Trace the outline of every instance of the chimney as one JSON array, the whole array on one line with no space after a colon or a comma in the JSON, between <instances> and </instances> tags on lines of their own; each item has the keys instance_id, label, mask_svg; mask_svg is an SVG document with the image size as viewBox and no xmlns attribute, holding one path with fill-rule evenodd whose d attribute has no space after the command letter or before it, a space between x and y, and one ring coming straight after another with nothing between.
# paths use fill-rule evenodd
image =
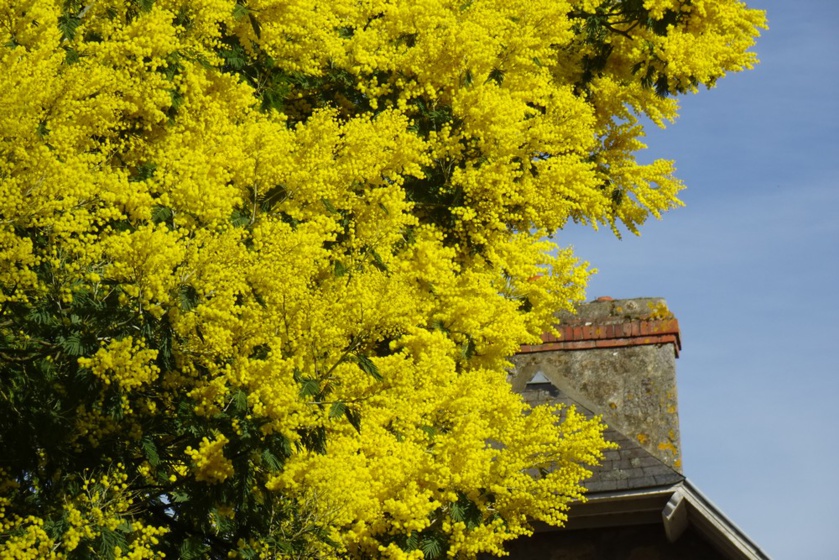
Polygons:
<instances>
[{"instance_id":1,"label":"chimney","mask_svg":"<svg viewBox=\"0 0 839 560\"><path fill-rule=\"evenodd\" d=\"M562 313L556 326L560 336L543 335L543 344L522 346L520 353L512 359L516 369L511 379L514 390L525 394L530 389L549 383L565 395L566 402L575 402L592 412L601 415L607 425L636 443L667 466L681 472L681 461L675 363L680 349L679 326L662 298L640 298L617 300L603 296L595 301L580 305L576 314Z\"/></svg>"}]
</instances>

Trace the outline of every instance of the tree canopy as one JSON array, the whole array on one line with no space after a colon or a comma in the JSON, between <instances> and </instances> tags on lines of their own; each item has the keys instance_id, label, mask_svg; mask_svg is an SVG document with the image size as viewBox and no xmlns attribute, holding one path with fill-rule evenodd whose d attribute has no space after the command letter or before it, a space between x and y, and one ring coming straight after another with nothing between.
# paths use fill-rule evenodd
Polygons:
<instances>
[{"instance_id":1,"label":"tree canopy","mask_svg":"<svg viewBox=\"0 0 839 560\"><path fill-rule=\"evenodd\" d=\"M750 48L765 16L735 0L548 0L2 0L0 8L0 551L3 558L471 557L480 552L500 553L503 542L528 532L532 519L561 525L569 502L583 496L582 482L605 448L602 422L559 407L528 408L506 383L507 357L551 328L553 314L582 299L589 266L545 239L570 222L633 232L646 220L680 204L671 161L639 164L643 116L661 126L676 117L677 97L755 63Z\"/></svg>"}]
</instances>

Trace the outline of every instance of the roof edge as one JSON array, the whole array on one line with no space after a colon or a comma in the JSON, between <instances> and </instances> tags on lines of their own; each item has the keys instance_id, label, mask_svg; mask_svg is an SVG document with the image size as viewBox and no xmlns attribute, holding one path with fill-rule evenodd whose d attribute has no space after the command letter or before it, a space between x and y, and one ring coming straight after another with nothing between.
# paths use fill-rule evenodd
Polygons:
<instances>
[{"instance_id":1,"label":"roof edge","mask_svg":"<svg viewBox=\"0 0 839 560\"><path fill-rule=\"evenodd\" d=\"M717 546L723 550L738 554L740 558L751 560L770 560L769 556L755 543L748 537L744 531L724 515L722 511L693 485L689 480L685 479L680 485L689 506L688 515L691 524Z\"/></svg>"},{"instance_id":2,"label":"roof edge","mask_svg":"<svg viewBox=\"0 0 839 560\"><path fill-rule=\"evenodd\" d=\"M535 528L537 532L555 530L570 530L631 524L662 523L670 542L676 541L689 524L714 547L729 558L739 560L772 560L769 556L688 480L684 480L673 485L638 489L588 494L586 501L573 504L566 527L556 528L540 525Z\"/></svg>"}]
</instances>

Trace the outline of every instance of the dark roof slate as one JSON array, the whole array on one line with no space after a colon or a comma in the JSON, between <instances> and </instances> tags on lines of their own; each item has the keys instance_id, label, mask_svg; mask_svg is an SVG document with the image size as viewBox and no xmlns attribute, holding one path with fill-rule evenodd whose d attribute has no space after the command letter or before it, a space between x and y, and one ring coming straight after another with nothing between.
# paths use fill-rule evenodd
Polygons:
<instances>
[{"instance_id":1,"label":"dark roof slate","mask_svg":"<svg viewBox=\"0 0 839 560\"><path fill-rule=\"evenodd\" d=\"M605 451L601 466L591 468L593 474L584 484L590 496L597 493L658 487L677 483L683 481L685 477L648 452L636 442L613 428L607 428L604 435L607 440L618 444L620 448ZM589 418L602 413L593 411L578 402L550 383L529 383L521 393L525 401L532 406L543 404L562 404L575 406L578 411L583 413Z\"/></svg>"}]
</instances>

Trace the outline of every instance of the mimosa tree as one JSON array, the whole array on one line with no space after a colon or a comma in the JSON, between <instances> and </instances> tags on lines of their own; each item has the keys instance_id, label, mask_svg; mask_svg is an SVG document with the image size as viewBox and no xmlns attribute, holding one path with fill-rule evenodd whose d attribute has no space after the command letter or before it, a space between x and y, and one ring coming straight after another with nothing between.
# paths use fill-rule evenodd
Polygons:
<instances>
[{"instance_id":1,"label":"mimosa tree","mask_svg":"<svg viewBox=\"0 0 839 560\"><path fill-rule=\"evenodd\" d=\"M528 532L531 519L561 525L568 503L583 496L582 482L605 448L601 423L570 410L528 407L506 384L507 357L551 327L553 313L582 299L588 266L544 239L570 222L633 231L647 219L680 204L671 162L637 163L643 116L661 126L677 115L676 96L753 65L752 44L764 15L735 0L192 0L1 0L0 9L0 553L4 558L461 557L500 552L503 542Z\"/></svg>"}]
</instances>

